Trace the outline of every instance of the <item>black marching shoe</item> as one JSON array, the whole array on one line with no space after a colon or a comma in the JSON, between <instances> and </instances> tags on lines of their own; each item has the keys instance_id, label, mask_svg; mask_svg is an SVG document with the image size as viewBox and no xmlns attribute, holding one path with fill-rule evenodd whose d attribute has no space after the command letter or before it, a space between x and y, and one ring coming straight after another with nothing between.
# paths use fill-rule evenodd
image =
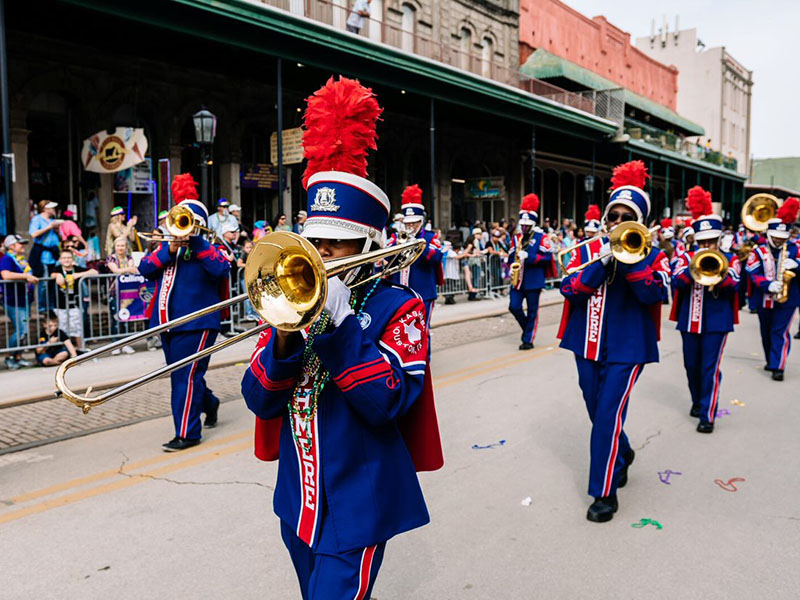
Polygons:
<instances>
[{"instance_id":1,"label":"black marching shoe","mask_svg":"<svg viewBox=\"0 0 800 600\"><path fill-rule=\"evenodd\" d=\"M783 381L784 379L784 371L779 369L777 369L772 371L772 379L776 381Z\"/></svg>"},{"instance_id":2,"label":"black marching shoe","mask_svg":"<svg viewBox=\"0 0 800 600\"><path fill-rule=\"evenodd\" d=\"M164 451L169 452L181 451L197 445L200 443L200 439L188 439L179 437L175 437L169 442L162 445Z\"/></svg>"},{"instance_id":3,"label":"black marching shoe","mask_svg":"<svg viewBox=\"0 0 800 600\"><path fill-rule=\"evenodd\" d=\"M701 422L697 426L696 431L700 433L704 433L709 434L713 432L714 428L714 424L709 422Z\"/></svg>"},{"instance_id":4,"label":"black marching shoe","mask_svg":"<svg viewBox=\"0 0 800 600\"><path fill-rule=\"evenodd\" d=\"M769 371L767 372L775 371L767 364L765 364L765 365L763 368L764 371Z\"/></svg>"},{"instance_id":5,"label":"black marching shoe","mask_svg":"<svg viewBox=\"0 0 800 600\"><path fill-rule=\"evenodd\" d=\"M800 340L800 330L794 335L794 339L796 339Z\"/></svg>"},{"instance_id":6,"label":"black marching shoe","mask_svg":"<svg viewBox=\"0 0 800 600\"><path fill-rule=\"evenodd\" d=\"M213 410L207 411L204 423L205 428L212 428L216 427L218 420L218 414L219 404Z\"/></svg>"},{"instance_id":7,"label":"black marching shoe","mask_svg":"<svg viewBox=\"0 0 800 600\"><path fill-rule=\"evenodd\" d=\"M690 416L695 418L699 418L700 416L700 410L698 406L696 405L692 405L692 407L690 411Z\"/></svg>"},{"instance_id":8,"label":"black marching shoe","mask_svg":"<svg viewBox=\"0 0 800 600\"><path fill-rule=\"evenodd\" d=\"M619 480L617 487L620 488L625 487L628 481L628 469L633 462L635 458L635 451L631 448L625 457L625 464L620 471Z\"/></svg>"},{"instance_id":9,"label":"black marching shoe","mask_svg":"<svg viewBox=\"0 0 800 600\"><path fill-rule=\"evenodd\" d=\"M524 342L519 345L519 350L529 350L533 348L535 346L531 343Z\"/></svg>"},{"instance_id":10,"label":"black marching shoe","mask_svg":"<svg viewBox=\"0 0 800 600\"><path fill-rule=\"evenodd\" d=\"M599 523L611 521L614 514L618 509L618 503L616 495L605 497L597 497L592 505L588 509L586 518L590 521Z\"/></svg>"}]
</instances>

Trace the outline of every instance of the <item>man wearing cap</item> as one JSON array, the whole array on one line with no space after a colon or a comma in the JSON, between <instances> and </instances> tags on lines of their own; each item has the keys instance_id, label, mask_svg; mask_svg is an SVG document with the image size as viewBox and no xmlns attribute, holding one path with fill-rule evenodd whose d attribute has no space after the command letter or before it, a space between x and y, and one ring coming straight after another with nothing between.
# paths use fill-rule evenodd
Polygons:
<instances>
[{"instance_id":1,"label":"man wearing cap","mask_svg":"<svg viewBox=\"0 0 800 600\"><path fill-rule=\"evenodd\" d=\"M135 215L125 223L125 210L120 206L115 206L110 213L110 220L108 225L105 246L106 257L114 255L114 243L120 237L128 240L128 254L132 249L132 243L138 240L135 229L135 226L139 218Z\"/></svg>"},{"instance_id":2,"label":"man wearing cap","mask_svg":"<svg viewBox=\"0 0 800 600\"><path fill-rule=\"evenodd\" d=\"M183 239L160 243L157 249L143 257L139 265L139 272L148 279L156 281L156 288L149 308L151 328L214 304L220 299L220 283L226 279L230 270L230 261L201 235L194 235ZM176 437L162 446L166 452L179 451L199 444L201 440L200 413L206 413L205 426L210 427L216 426L219 401L207 387L204 377L210 358L206 357L171 373L171 403ZM162 344L167 364L173 363L213 345L220 328L220 312L216 311L161 334ZM207 209L197 198L196 183L189 174L175 176L172 185L173 200L191 209L198 224L205 226L208 219Z\"/></svg>"},{"instance_id":3,"label":"man wearing cap","mask_svg":"<svg viewBox=\"0 0 800 600\"><path fill-rule=\"evenodd\" d=\"M217 204L217 212L209 217L208 222L208 227L215 232L218 238L222 240L223 234L223 227L232 223L234 223L238 229L238 220L236 217L229 213L229 203L227 199L223 198L219 198Z\"/></svg>"},{"instance_id":4,"label":"man wearing cap","mask_svg":"<svg viewBox=\"0 0 800 600\"><path fill-rule=\"evenodd\" d=\"M685 368L692 403L690 415L698 419L697 432L704 433L713 433L722 378L721 362L727 336L738 322L738 304L737 289L740 282L740 264L736 255L730 252L724 252L729 266L721 281L713 286L703 286L691 277L689 266L696 253L704 249L719 249L719 241L722 234L722 220L720 216L712 213L711 195L698 185L688 191L687 206L693 215L695 236L699 249L686 252L676 259L671 280L675 298L670 318L678 323L676 327L681 333Z\"/></svg>"},{"instance_id":5,"label":"man wearing cap","mask_svg":"<svg viewBox=\"0 0 800 600\"><path fill-rule=\"evenodd\" d=\"M560 291L566 299L559 334L562 347L574 352L578 373L578 380L592 425L590 443L590 472L588 493L595 498L587 513L587 519L594 522L610 521L618 508L617 489L627 484L629 467L636 456L624 431L629 397L644 365L659 360L658 347L661 307L666 291L669 269L667 257L655 247L643 260L632 265L616 261L611 253L608 241L604 237L604 242L595 255L603 258L563 278ZM613 189L603 219L608 233L623 222L634 221L644 225L650 212L650 199L644 189L648 175L643 161L633 161L615 168L612 180ZM582 259L581 253L575 253L568 267L577 267Z\"/></svg>"},{"instance_id":6,"label":"man wearing cap","mask_svg":"<svg viewBox=\"0 0 800 600\"><path fill-rule=\"evenodd\" d=\"M281 522L282 538L290 554L304 600L370 598L388 539L427 523L430 519L415 471L439 469L442 458L427 364L428 344L424 303L412 290L380 278L356 286L373 272L371 263L329 280L324 312L303 332L288 332L270 328L262 333L242 382L242 395L256 417L256 456L264 460L279 460L273 507ZM308 196L308 216L303 234L326 261L360 254L383 245L381 233L391 205L385 193L366 177L367 149L374 146L375 122L381 111L372 92L353 80L343 78L329 82L307 101L303 145L308 164L303 180ZM348 123L351 135L341 135L333 124ZM258 244L249 260L258 260Z\"/></svg>"},{"instance_id":7,"label":"man wearing cap","mask_svg":"<svg viewBox=\"0 0 800 600\"><path fill-rule=\"evenodd\" d=\"M536 226L540 201L536 194L527 194L522 200L519 216L520 233L514 236L512 246L507 259L511 269L517 272L509 293L509 310L517 321L522 331L519 350L529 350L533 348L538 322L538 310L541 291L545 286L547 278L555 277L558 271L555 262L552 245L549 236ZM523 309L523 300L526 304L527 312Z\"/></svg>"},{"instance_id":8,"label":"man wearing cap","mask_svg":"<svg viewBox=\"0 0 800 600\"><path fill-rule=\"evenodd\" d=\"M29 241L17 235L11 234L4 238L5 253L0 258L0 276L3 281L2 287L5 312L14 330L8 342L8 347L13 348L24 345L28 330L30 307L34 285L38 283L38 278L33 275L32 268L24 256L25 245ZM17 369L21 367L33 366L34 362L23 359L21 352L14 352L4 360L8 369Z\"/></svg>"},{"instance_id":9,"label":"man wearing cap","mask_svg":"<svg viewBox=\"0 0 800 600\"><path fill-rule=\"evenodd\" d=\"M757 247L749 255L746 268L753 284L751 298L757 309L763 346L766 362L764 369L772 373L772 380L783 381L785 368L791 345L791 323L796 310L800 304L800 277L798 277L798 245L788 243L791 225L796 221L800 203L797 198L787 198L779 209L776 218L768 220L767 242ZM785 283L777 277L781 269L795 275L788 284L788 299L784 302L777 302ZM781 265L782 251L786 248L786 257Z\"/></svg>"},{"instance_id":10,"label":"man wearing cap","mask_svg":"<svg viewBox=\"0 0 800 600\"><path fill-rule=\"evenodd\" d=\"M307 216L307 212L304 210L299 210L295 222L293 226L293 232L297 234L302 234Z\"/></svg>"},{"instance_id":11,"label":"man wearing cap","mask_svg":"<svg viewBox=\"0 0 800 600\"><path fill-rule=\"evenodd\" d=\"M46 278L57 263L60 241L57 231L62 222L54 218L58 204L48 200L41 200L38 204L39 213L31 221L29 227L29 234L33 242L33 246L30 252L29 261L33 274L40 278ZM38 287L38 297L37 301L39 313L45 313L49 308L47 303L52 302L53 285L41 280Z\"/></svg>"},{"instance_id":12,"label":"man wearing cap","mask_svg":"<svg viewBox=\"0 0 800 600\"><path fill-rule=\"evenodd\" d=\"M422 189L415 183L404 190L401 197L401 209L403 216L403 230L408 234L409 238L417 238L426 240L426 245L420 258L410 266L392 275L391 279L395 282L409 287L421 297L425 305L426 313L426 329L430 330L430 320L437 295L437 284L443 283L442 256L441 242L436 234L423 228L426 217L425 207L422 203ZM397 235L393 235L388 242L389 246L395 245L397 241Z\"/></svg>"}]
</instances>

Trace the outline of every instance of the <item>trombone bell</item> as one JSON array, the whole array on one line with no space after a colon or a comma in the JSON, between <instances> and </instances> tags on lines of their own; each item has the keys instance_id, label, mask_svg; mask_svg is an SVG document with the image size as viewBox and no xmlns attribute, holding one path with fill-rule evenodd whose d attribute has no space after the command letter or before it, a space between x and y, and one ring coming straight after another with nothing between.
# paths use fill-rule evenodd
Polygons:
<instances>
[{"instance_id":1,"label":"trombone bell","mask_svg":"<svg viewBox=\"0 0 800 600\"><path fill-rule=\"evenodd\" d=\"M185 206L175 205L170 210L166 218L165 227L172 236L179 237L183 237L193 235L196 227L195 216L191 209Z\"/></svg>"},{"instance_id":2,"label":"trombone bell","mask_svg":"<svg viewBox=\"0 0 800 600\"><path fill-rule=\"evenodd\" d=\"M763 232L767 230L769 220L776 217L781 201L773 195L764 193L760 193L752 196L746 201L742 208L741 215L742 224L748 229L754 232Z\"/></svg>"},{"instance_id":3,"label":"trombone bell","mask_svg":"<svg viewBox=\"0 0 800 600\"><path fill-rule=\"evenodd\" d=\"M728 271L729 266L729 262L723 253L718 250L710 248L705 248L697 251L690 262L689 269L690 275L695 282L703 286L707 286L712 287L720 283L725 277Z\"/></svg>"}]
</instances>

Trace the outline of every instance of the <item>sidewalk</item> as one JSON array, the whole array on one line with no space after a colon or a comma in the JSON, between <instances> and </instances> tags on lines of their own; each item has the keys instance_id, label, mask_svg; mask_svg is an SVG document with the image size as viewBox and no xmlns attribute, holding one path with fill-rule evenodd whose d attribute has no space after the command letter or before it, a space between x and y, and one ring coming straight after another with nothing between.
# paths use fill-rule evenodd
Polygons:
<instances>
[{"instance_id":1,"label":"sidewalk","mask_svg":"<svg viewBox=\"0 0 800 600\"><path fill-rule=\"evenodd\" d=\"M160 367L164 364L162 351L147 352L143 347L134 354L102 357L68 372L68 383L73 389L83 391L91 384L95 390L114 386ZM14 371L0 370L0 384L3 390L0 400L0 408L53 397L55 393L55 367L33 367ZM445 305L442 299L438 300L432 316L432 328L478 319L502 315L508 313L508 296L471 302L464 296L458 296L456 305ZM212 355L209 369L240 363L243 367L249 359L255 339L249 338ZM543 291L540 307L562 302L560 292L556 289Z\"/></svg>"}]
</instances>

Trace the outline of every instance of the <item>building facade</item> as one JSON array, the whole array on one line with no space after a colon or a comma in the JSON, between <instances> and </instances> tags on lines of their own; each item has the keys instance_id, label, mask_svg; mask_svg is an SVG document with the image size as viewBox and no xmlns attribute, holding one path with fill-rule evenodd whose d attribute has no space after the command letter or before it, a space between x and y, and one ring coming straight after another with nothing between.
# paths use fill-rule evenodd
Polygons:
<instances>
[{"instance_id":1,"label":"building facade","mask_svg":"<svg viewBox=\"0 0 800 600\"><path fill-rule=\"evenodd\" d=\"M670 32L665 24L660 32L636 39L636 47L655 59L676 66L679 72L677 109L679 113L703 126L706 135L692 139L727 159L736 159L738 172L745 174L749 172L751 105L753 81L753 73L736 60L724 47L707 48L699 39L696 28Z\"/></svg>"}]
</instances>

